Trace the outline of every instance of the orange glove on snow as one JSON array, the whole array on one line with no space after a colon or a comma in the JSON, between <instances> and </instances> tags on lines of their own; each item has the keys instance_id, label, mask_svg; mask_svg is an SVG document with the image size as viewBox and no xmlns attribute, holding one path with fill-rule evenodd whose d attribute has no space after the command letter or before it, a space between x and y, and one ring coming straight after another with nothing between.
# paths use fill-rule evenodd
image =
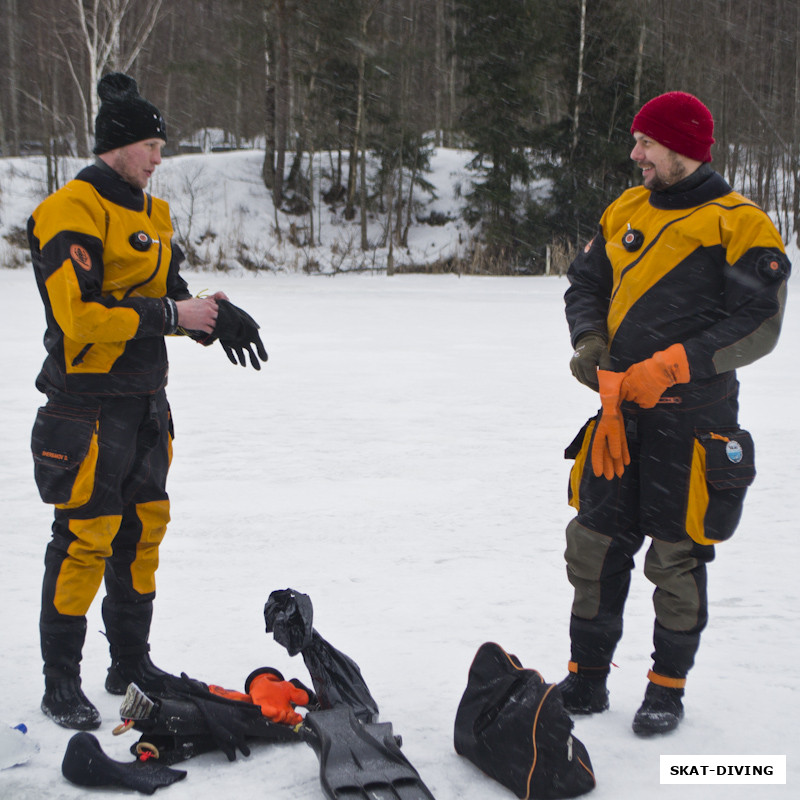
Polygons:
<instances>
[{"instance_id":1,"label":"orange glove on snow","mask_svg":"<svg viewBox=\"0 0 800 800\"><path fill-rule=\"evenodd\" d=\"M217 685L209 684L208 687L209 692L217 696L236 701L252 703L252 699L249 694L242 693L234 690L227 689Z\"/></svg>"},{"instance_id":2,"label":"orange glove on snow","mask_svg":"<svg viewBox=\"0 0 800 800\"><path fill-rule=\"evenodd\" d=\"M276 722L294 725L302 722L303 717L295 712L293 705L306 706L310 700L308 693L288 681L282 680L281 676L271 672L264 672L255 676L249 683L249 693L253 703L261 707L263 715Z\"/></svg>"},{"instance_id":3,"label":"orange glove on snow","mask_svg":"<svg viewBox=\"0 0 800 800\"><path fill-rule=\"evenodd\" d=\"M614 476L621 477L625 466L631 463L625 433L625 426L620 406L620 387L625 374L598 369L599 390L602 406L602 413L596 425L591 452L592 469L596 477L604 475L607 480L612 480Z\"/></svg>"},{"instance_id":4,"label":"orange glove on snow","mask_svg":"<svg viewBox=\"0 0 800 800\"><path fill-rule=\"evenodd\" d=\"M641 408L654 408L665 390L678 383L687 383L690 379L690 371L685 350L682 344L678 343L656 353L651 357L629 367L625 374L620 391L621 399L636 402Z\"/></svg>"},{"instance_id":5,"label":"orange glove on snow","mask_svg":"<svg viewBox=\"0 0 800 800\"><path fill-rule=\"evenodd\" d=\"M209 685L208 689L212 694L231 700L250 703L259 706L263 715L274 722L294 725L302 722L302 717L294 711L293 705L307 706L310 701L308 692L283 679L279 673L264 669L249 677L246 686L247 693L243 693L216 685Z\"/></svg>"}]
</instances>

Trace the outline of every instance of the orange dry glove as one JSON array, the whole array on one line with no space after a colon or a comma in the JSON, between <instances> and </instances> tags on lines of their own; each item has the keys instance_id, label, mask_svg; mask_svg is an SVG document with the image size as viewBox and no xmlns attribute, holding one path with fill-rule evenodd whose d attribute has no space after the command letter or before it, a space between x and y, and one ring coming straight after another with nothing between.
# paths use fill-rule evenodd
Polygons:
<instances>
[{"instance_id":1,"label":"orange dry glove","mask_svg":"<svg viewBox=\"0 0 800 800\"><path fill-rule=\"evenodd\" d=\"M213 694L230 700L252 703L252 698L247 694L225 688L217 685L209 684L208 687L209 692Z\"/></svg>"},{"instance_id":2,"label":"orange dry glove","mask_svg":"<svg viewBox=\"0 0 800 800\"><path fill-rule=\"evenodd\" d=\"M303 717L295 712L293 705L306 706L309 702L309 695L305 690L301 689L274 672L262 672L248 680L248 690L253 703L261 707L263 715L275 722L295 725L303 721Z\"/></svg>"},{"instance_id":3,"label":"orange dry glove","mask_svg":"<svg viewBox=\"0 0 800 800\"><path fill-rule=\"evenodd\" d=\"M625 374L598 369L599 390L602 406L602 413L596 425L591 453L591 461L594 474L597 478L604 475L607 480L612 480L614 476L621 477L624 471L624 467L630 463L630 459L625 432L625 424L620 408L620 387Z\"/></svg>"},{"instance_id":4,"label":"orange dry glove","mask_svg":"<svg viewBox=\"0 0 800 800\"><path fill-rule=\"evenodd\" d=\"M685 350L682 344L677 343L664 350L656 352L652 357L634 364L626 371L620 392L621 399L636 402L641 408L654 408L664 391L677 383L687 383L690 379L690 371Z\"/></svg>"}]
</instances>

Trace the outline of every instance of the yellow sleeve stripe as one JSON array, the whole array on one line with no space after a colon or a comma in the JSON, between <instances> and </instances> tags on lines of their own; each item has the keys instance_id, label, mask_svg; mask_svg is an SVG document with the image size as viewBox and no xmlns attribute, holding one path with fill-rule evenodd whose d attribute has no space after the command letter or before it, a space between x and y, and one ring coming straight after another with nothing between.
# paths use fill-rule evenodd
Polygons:
<instances>
[{"instance_id":1,"label":"yellow sleeve stripe","mask_svg":"<svg viewBox=\"0 0 800 800\"><path fill-rule=\"evenodd\" d=\"M84 301L71 259L67 259L45 282L51 307L57 323L66 336L74 341L86 343L128 341L134 337L139 327L140 317L133 308L119 307L108 308L100 302Z\"/></svg>"}]
</instances>

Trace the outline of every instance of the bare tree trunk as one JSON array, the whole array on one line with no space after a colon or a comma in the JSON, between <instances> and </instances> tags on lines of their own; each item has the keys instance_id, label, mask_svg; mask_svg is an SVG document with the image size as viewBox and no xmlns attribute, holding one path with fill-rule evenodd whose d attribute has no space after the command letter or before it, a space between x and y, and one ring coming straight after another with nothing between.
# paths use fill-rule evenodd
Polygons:
<instances>
[{"instance_id":1,"label":"bare tree trunk","mask_svg":"<svg viewBox=\"0 0 800 800\"><path fill-rule=\"evenodd\" d=\"M585 43L586 37L586 0L580 0L580 30L578 50L578 64L576 90L572 126L572 152L576 149L578 142L580 107L582 96Z\"/></svg>"},{"instance_id":2,"label":"bare tree trunk","mask_svg":"<svg viewBox=\"0 0 800 800\"><path fill-rule=\"evenodd\" d=\"M454 23L450 25L449 60L448 80L449 96L449 106L447 118L448 134L446 144L452 144L452 133L454 126L454 122L456 115L457 102L456 97L456 74L457 66L455 54L456 27ZM451 0L451 12L453 8L453 0Z\"/></svg>"},{"instance_id":3,"label":"bare tree trunk","mask_svg":"<svg viewBox=\"0 0 800 800\"><path fill-rule=\"evenodd\" d=\"M369 249L367 225L367 195L366 172L366 151L362 149L361 153L360 168L360 216L361 248L363 252Z\"/></svg>"},{"instance_id":4,"label":"bare tree trunk","mask_svg":"<svg viewBox=\"0 0 800 800\"><path fill-rule=\"evenodd\" d=\"M265 114L266 118L265 131L265 153L262 165L262 179L266 188L274 192L275 178L275 88L273 84L272 69L268 36L268 17L267 12L265 8L263 17L265 38L264 45L265 85ZM275 235L279 242L282 240L277 207L273 201L274 227Z\"/></svg>"},{"instance_id":5,"label":"bare tree trunk","mask_svg":"<svg viewBox=\"0 0 800 800\"><path fill-rule=\"evenodd\" d=\"M393 223L394 183L394 176L390 175L388 183L388 190L386 224L386 229L384 237L384 244L388 243L387 266L387 275L391 277L394 273L394 265L393 242L394 238Z\"/></svg>"},{"instance_id":6,"label":"bare tree trunk","mask_svg":"<svg viewBox=\"0 0 800 800\"><path fill-rule=\"evenodd\" d=\"M275 90L273 84L273 70L271 60L268 22L269 23L268 13L265 8L263 14L264 34L263 51L264 55L265 127L265 151L262 166L262 180L266 188L272 192L275 180Z\"/></svg>"},{"instance_id":7,"label":"bare tree trunk","mask_svg":"<svg viewBox=\"0 0 800 800\"><path fill-rule=\"evenodd\" d=\"M350 220L355 216L355 202L356 180L357 161L359 150L361 134L361 127L363 123L363 108L364 100L363 93L365 62L363 49L359 52L358 63L357 105L356 118L350 152L348 168L348 178L346 204L344 213L345 219Z\"/></svg>"},{"instance_id":8,"label":"bare tree trunk","mask_svg":"<svg viewBox=\"0 0 800 800\"><path fill-rule=\"evenodd\" d=\"M641 17L638 43L637 47L634 78L633 89L633 106L637 111L641 106L642 102L641 93L641 84L643 72L643 66L647 28L646 23L649 9L648 8L649 3L645 0L645 3ZM637 174L638 170L633 162L631 162L631 174Z\"/></svg>"},{"instance_id":9,"label":"bare tree trunk","mask_svg":"<svg viewBox=\"0 0 800 800\"><path fill-rule=\"evenodd\" d=\"M236 3L236 17L237 21L236 28L235 72L237 77L234 89L235 93L234 100L234 124L233 122L234 145L237 149L241 146L241 142L243 101L243 91L242 60L240 55L242 52L242 22L244 15L241 0Z\"/></svg>"},{"instance_id":10,"label":"bare tree trunk","mask_svg":"<svg viewBox=\"0 0 800 800\"><path fill-rule=\"evenodd\" d=\"M314 223L315 203L314 160L314 134L310 120L310 104L315 92L316 84L316 73L312 72L309 83L306 101L303 107L302 124L302 129L308 142L308 155L309 159L308 174L309 227L309 241L312 247L315 243L315 228ZM319 32L315 38L313 51L315 60L320 48L320 37ZM321 212L318 217L321 221Z\"/></svg>"},{"instance_id":11,"label":"bare tree trunk","mask_svg":"<svg viewBox=\"0 0 800 800\"><path fill-rule=\"evenodd\" d=\"M435 0L435 67L434 90L434 114L435 146L439 147L442 143L443 115L443 102L442 93L445 76L445 43L444 0Z\"/></svg>"},{"instance_id":12,"label":"bare tree trunk","mask_svg":"<svg viewBox=\"0 0 800 800\"><path fill-rule=\"evenodd\" d=\"M6 42L8 65L8 117L4 124L4 118L0 116L0 128L3 132L3 139L1 143L3 155L19 155L19 116L17 92L17 87L19 83L17 49L16 45L18 16L17 0L6 0Z\"/></svg>"},{"instance_id":13,"label":"bare tree trunk","mask_svg":"<svg viewBox=\"0 0 800 800\"><path fill-rule=\"evenodd\" d=\"M400 148L398 153L396 170L397 174L398 186L396 204L396 212L397 220L395 225L395 229L398 241L402 231L403 190L403 143L404 137L401 137Z\"/></svg>"},{"instance_id":14,"label":"bare tree trunk","mask_svg":"<svg viewBox=\"0 0 800 800\"><path fill-rule=\"evenodd\" d=\"M366 58L365 51L367 36L367 29L369 21L380 0L372 0L370 6L362 10L359 27L361 40L359 44L358 60L357 99L357 106L352 143L351 142L346 205L344 215L346 219L351 220L355 215L355 195L357 162L359 151L363 150L361 143L364 120ZM362 232L362 245L366 240L366 236ZM362 175L366 172L362 167Z\"/></svg>"},{"instance_id":15,"label":"bare tree trunk","mask_svg":"<svg viewBox=\"0 0 800 800\"><path fill-rule=\"evenodd\" d=\"M3 104L0 102L0 155L11 155L7 141L3 110Z\"/></svg>"},{"instance_id":16,"label":"bare tree trunk","mask_svg":"<svg viewBox=\"0 0 800 800\"><path fill-rule=\"evenodd\" d=\"M164 90L165 104L162 110L163 115L166 120L171 119L172 85L172 71L167 69L165 79L165 88ZM169 32L167 48L167 59L170 64L173 60L176 23L175 25L176 15L170 13L169 26Z\"/></svg>"},{"instance_id":17,"label":"bare tree trunk","mask_svg":"<svg viewBox=\"0 0 800 800\"><path fill-rule=\"evenodd\" d=\"M55 137L57 106L56 87L51 84L52 95L50 105L50 113L48 113L43 106L40 108L42 121L42 139L46 163L48 193L54 192L58 187L58 166L57 155L54 151L53 144Z\"/></svg>"},{"instance_id":18,"label":"bare tree trunk","mask_svg":"<svg viewBox=\"0 0 800 800\"><path fill-rule=\"evenodd\" d=\"M406 221L400 241L402 246L408 247L408 234L411 222L413 206L413 195L416 178L418 172L419 150L419 142L415 149L414 160L410 179L407 206Z\"/></svg>"},{"instance_id":19,"label":"bare tree trunk","mask_svg":"<svg viewBox=\"0 0 800 800\"><path fill-rule=\"evenodd\" d=\"M633 90L633 107L638 110L641 105L641 83L643 71L644 48L647 30L645 16L643 13L641 21L637 49Z\"/></svg>"},{"instance_id":20,"label":"bare tree trunk","mask_svg":"<svg viewBox=\"0 0 800 800\"><path fill-rule=\"evenodd\" d=\"M314 149L313 142L309 141L308 150L308 156L309 160L307 181L308 185L309 203L309 234L308 241L312 248L315 244L315 226L314 222L315 202L314 158Z\"/></svg>"},{"instance_id":21,"label":"bare tree trunk","mask_svg":"<svg viewBox=\"0 0 800 800\"><path fill-rule=\"evenodd\" d=\"M285 0L275 0L275 19L277 35L276 50L275 113L275 171L273 189L273 201L277 209L281 205L283 198L283 190L285 163L285 153L287 141L289 122L289 97L290 93L289 76L288 21Z\"/></svg>"}]
</instances>

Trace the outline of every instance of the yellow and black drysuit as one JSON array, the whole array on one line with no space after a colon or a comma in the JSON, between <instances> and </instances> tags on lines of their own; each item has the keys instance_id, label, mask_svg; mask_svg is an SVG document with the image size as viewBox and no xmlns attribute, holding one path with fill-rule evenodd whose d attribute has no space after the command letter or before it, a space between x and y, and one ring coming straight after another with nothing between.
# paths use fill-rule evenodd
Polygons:
<instances>
[{"instance_id":1,"label":"yellow and black drysuit","mask_svg":"<svg viewBox=\"0 0 800 800\"><path fill-rule=\"evenodd\" d=\"M598 233L570 267L565 303L573 347L586 332L597 332L608 338L612 371L620 372L678 342L685 348L692 380L667 390L652 410L625 401L622 407L631 461L620 478L596 477L588 460L596 418L587 423L565 453L576 460L570 475L569 502L578 512L567 528L566 568L575 592L570 625L572 671L605 674L622 633L622 618L635 554L648 536L651 540L643 569L654 585L655 624L652 681L679 688L693 664L701 633L707 622L706 564L714 558L714 544L730 537L738 524L746 490L756 474L752 437L738 426L738 383L735 370L773 350L780 332L790 268L780 236L766 214L705 165L664 193L637 187L625 192L605 210Z\"/></svg>"},{"instance_id":2,"label":"yellow and black drysuit","mask_svg":"<svg viewBox=\"0 0 800 800\"><path fill-rule=\"evenodd\" d=\"M99 160L41 203L28 222L28 235L38 287L44 304L47 328L44 339L47 355L35 385L47 396L47 404L39 409L32 434L35 477L42 499L56 507L51 539L46 551L40 627L45 676L78 676L88 610L104 576L106 588L103 615L113 658L147 651L159 547L169 519L169 501L165 486L171 456L172 424L165 392L168 368L164 335L177 332L177 301L191 297L178 270L184 255L171 241L173 233L168 204L132 186Z\"/></svg>"}]
</instances>

